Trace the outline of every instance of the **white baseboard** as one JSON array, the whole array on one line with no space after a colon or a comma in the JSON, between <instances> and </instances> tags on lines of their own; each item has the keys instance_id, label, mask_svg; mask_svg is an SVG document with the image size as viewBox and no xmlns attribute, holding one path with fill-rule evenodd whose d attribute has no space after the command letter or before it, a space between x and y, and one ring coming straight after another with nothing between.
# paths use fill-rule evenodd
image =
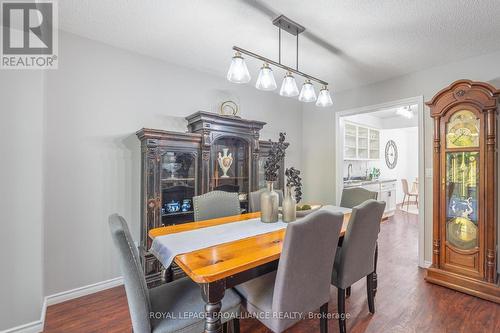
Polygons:
<instances>
[{"instance_id":1,"label":"white baseboard","mask_svg":"<svg viewBox=\"0 0 500 333\"><path fill-rule=\"evenodd\" d=\"M40 320L35 321L25 324L10 328L0 332L1 333L38 333L43 331L46 311L46 299L44 299L42 306L41 316Z\"/></svg>"},{"instance_id":2,"label":"white baseboard","mask_svg":"<svg viewBox=\"0 0 500 333\"><path fill-rule=\"evenodd\" d=\"M48 306L60 303L80 297L95 293L104 290L112 288L123 284L123 277L118 277L112 279L103 281L89 285L58 293L52 295L46 296L46 302Z\"/></svg>"},{"instance_id":3,"label":"white baseboard","mask_svg":"<svg viewBox=\"0 0 500 333\"><path fill-rule=\"evenodd\" d=\"M38 333L43 331L43 322L40 320L38 320L33 322L14 327L3 331L0 332L2 333Z\"/></svg>"},{"instance_id":4,"label":"white baseboard","mask_svg":"<svg viewBox=\"0 0 500 333\"><path fill-rule=\"evenodd\" d=\"M1 333L38 333L43 331L47 307L53 305L77 298L115 287L123 284L123 278L121 277L111 279L81 287L51 295L45 297L44 300L41 311L41 316L40 320L17 326L0 332Z\"/></svg>"}]
</instances>

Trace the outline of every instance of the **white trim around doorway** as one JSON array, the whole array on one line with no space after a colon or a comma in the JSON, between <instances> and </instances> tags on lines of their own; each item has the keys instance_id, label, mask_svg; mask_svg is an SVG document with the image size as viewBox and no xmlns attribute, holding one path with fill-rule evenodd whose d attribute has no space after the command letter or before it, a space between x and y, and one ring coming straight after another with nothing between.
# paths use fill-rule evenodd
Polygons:
<instances>
[{"instance_id":1,"label":"white trim around doorway","mask_svg":"<svg viewBox=\"0 0 500 333\"><path fill-rule=\"evenodd\" d=\"M424 206L425 208L425 166L424 162L425 152L425 143L424 136L425 132L424 115L424 100L423 96L417 96L415 97L407 98L369 106L339 111L335 113L335 133L339 134L335 136L336 142L335 144L336 150L335 154L336 158L336 184L343 184L343 173L342 175L344 149L343 148L343 133L341 133L340 118L346 116L373 112L405 105L418 105L418 137L419 149L418 154L419 158L418 173L419 181L418 185L419 197L419 210L418 221L419 225L418 256L419 267L427 268L428 264L425 260L425 246L426 232L431 238L430 230L426 230L425 225ZM339 204L342 190L342 186L336 186L336 198L337 204Z\"/></svg>"}]
</instances>

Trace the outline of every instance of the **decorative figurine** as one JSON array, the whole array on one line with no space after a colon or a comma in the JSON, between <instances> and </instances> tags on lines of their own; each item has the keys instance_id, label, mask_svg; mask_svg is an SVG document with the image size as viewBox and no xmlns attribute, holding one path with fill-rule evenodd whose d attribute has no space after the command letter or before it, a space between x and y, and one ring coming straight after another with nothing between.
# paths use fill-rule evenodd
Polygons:
<instances>
[{"instance_id":1,"label":"decorative figurine","mask_svg":"<svg viewBox=\"0 0 500 333\"><path fill-rule=\"evenodd\" d=\"M182 204L181 209L182 212L186 212L191 210L191 199L184 199Z\"/></svg>"},{"instance_id":2,"label":"decorative figurine","mask_svg":"<svg viewBox=\"0 0 500 333\"><path fill-rule=\"evenodd\" d=\"M167 212L170 213L174 213L179 211L181 206L180 207L180 203L181 202L172 200L171 202L166 204Z\"/></svg>"},{"instance_id":3,"label":"decorative figurine","mask_svg":"<svg viewBox=\"0 0 500 333\"><path fill-rule=\"evenodd\" d=\"M223 176L222 174L221 178L228 178L227 172L230 168L232 164L233 160L232 154L230 152L228 155L228 148L223 148L223 153L222 155L220 151L218 154L218 161L220 169L223 171Z\"/></svg>"}]
</instances>

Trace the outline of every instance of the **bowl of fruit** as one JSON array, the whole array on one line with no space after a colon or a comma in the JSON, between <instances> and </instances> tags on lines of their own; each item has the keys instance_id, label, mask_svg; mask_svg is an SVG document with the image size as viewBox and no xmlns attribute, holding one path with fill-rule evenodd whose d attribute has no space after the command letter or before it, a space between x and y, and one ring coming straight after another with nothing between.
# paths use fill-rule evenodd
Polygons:
<instances>
[{"instance_id":1,"label":"bowl of fruit","mask_svg":"<svg viewBox=\"0 0 500 333\"><path fill-rule=\"evenodd\" d=\"M299 217L303 217L321 208L323 206L321 205L314 205L308 204L304 204L302 205L297 205L296 210L296 216Z\"/></svg>"}]
</instances>

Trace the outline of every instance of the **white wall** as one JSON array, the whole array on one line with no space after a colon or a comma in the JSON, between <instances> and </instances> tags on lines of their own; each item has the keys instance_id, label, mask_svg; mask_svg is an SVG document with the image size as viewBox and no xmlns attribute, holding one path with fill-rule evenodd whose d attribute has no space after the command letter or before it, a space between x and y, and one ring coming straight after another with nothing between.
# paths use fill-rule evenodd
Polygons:
<instances>
[{"instance_id":1,"label":"white wall","mask_svg":"<svg viewBox=\"0 0 500 333\"><path fill-rule=\"evenodd\" d=\"M396 116L394 117L385 118L382 120L382 124L381 128L388 129L402 128L413 127L418 127L418 118L414 117L410 119L402 116Z\"/></svg>"},{"instance_id":2,"label":"white wall","mask_svg":"<svg viewBox=\"0 0 500 333\"><path fill-rule=\"evenodd\" d=\"M335 152L331 143L335 141L335 134L331 127L334 122L334 115L331 109L320 109L313 106L311 112L303 112L303 126L302 131L303 139L302 143L303 151L302 156L303 192L304 202L323 203L335 203Z\"/></svg>"},{"instance_id":3,"label":"white wall","mask_svg":"<svg viewBox=\"0 0 500 333\"><path fill-rule=\"evenodd\" d=\"M381 130L380 134L381 150L381 158L374 167L380 168L382 178L389 178L397 180L396 187L396 203L401 203L404 196L402 186L401 179L407 179L409 184L409 189L411 190L412 184L418 176L418 146L417 142L418 134L418 127L411 127L409 128L389 129ZM398 158L397 163L394 169L389 169L385 163L384 150L386 145L389 140L393 140L396 144L398 152Z\"/></svg>"},{"instance_id":4,"label":"white wall","mask_svg":"<svg viewBox=\"0 0 500 333\"><path fill-rule=\"evenodd\" d=\"M417 72L385 81L334 94L334 106L332 110L319 112L314 106L305 105L303 109L303 119L313 119L304 123L303 128L304 138L302 147L312 149L306 153L310 156L319 156L334 151L336 145L335 141L324 141L325 137L335 138L335 128L333 112L377 104L417 96L424 96L425 101L430 100L436 92L458 79L469 79L479 81L489 81L500 80L500 68L498 64L500 57L500 51L476 57ZM335 202L335 191L336 187L334 159L325 159L319 167L310 162L304 165L304 181L306 187L314 184L314 193L311 197L322 202ZM425 194L426 198L425 211L425 260L431 261L432 237L432 178L425 178ZM432 122L427 107L424 112L425 122L425 168L432 168ZM309 199L311 192L305 191L305 200ZM320 128L328 134L315 130L316 127ZM318 141L322 142L315 145Z\"/></svg>"},{"instance_id":5,"label":"white wall","mask_svg":"<svg viewBox=\"0 0 500 333\"><path fill-rule=\"evenodd\" d=\"M1 103L0 114L0 222L1 226L0 239L0 331L12 327L40 320L40 313L43 297L43 271L42 262L43 250L42 246L43 232L42 226L43 208L42 202L43 194L43 137L44 123L43 72L34 70L2 70L0 74L0 99Z\"/></svg>"},{"instance_id":6,"label":"white wall","mask_svg":"<svg viewBox=\"0 0 500 333\"><path fill-rule=\"evenodd\" d=\"M222 95L240 100L242 117L268 122L261 134L263 139L276 138L280 130L288 133L287 139L290 143L286 164L302 168L302 127L301 104L273 93L261 92L250 86L241 86L228 83L225 78L202 73L142 56L66 33L60 33L60 69L48 73L47 84L46 188L45 199L45 294L48 295L112 278L120 275L116 261L116 255L110 240L107 219L114 211L122 214L129 222L137 241L140 219L140 146L134 132L143 127L180 131L186 131L184 117L198 110L214 111Z\"/></svg>"}]
</instances>

